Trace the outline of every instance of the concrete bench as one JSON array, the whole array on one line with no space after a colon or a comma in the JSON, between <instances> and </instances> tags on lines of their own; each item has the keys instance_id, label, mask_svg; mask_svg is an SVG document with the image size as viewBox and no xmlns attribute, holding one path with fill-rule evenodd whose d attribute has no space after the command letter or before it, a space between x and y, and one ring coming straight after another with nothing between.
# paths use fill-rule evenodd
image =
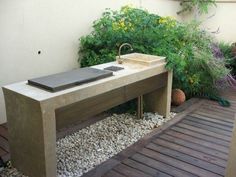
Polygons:
<instances>
[{"instance_id":1,"label":"concrete bench","mask_svg":"<svg viewBox=\"0 0 236 177\"><path fill-rule=\"evenodd\" d=\"M9 138L11 158L13 166L27 175L33 177L56 177L56 128L61 128L80 120L84 120L94 115L135 98L139 97L139 104L140 106L143 98L148 109L168 117L170 110L170 105L172 82L172 72L165 69L165 63L161 63L153 66L147 66L143 67L134 65L123 65L125 69L114 73L114 76L103 79L78 86L61 91L53 93L28 85L27 82L21 82L3 87L6 106L7 118L9 129ZM102 69L109 66L117 66L115 62L92 66L95 68ZM141 109L138 114L141 114Z\"/></svg>"}]
</instances>

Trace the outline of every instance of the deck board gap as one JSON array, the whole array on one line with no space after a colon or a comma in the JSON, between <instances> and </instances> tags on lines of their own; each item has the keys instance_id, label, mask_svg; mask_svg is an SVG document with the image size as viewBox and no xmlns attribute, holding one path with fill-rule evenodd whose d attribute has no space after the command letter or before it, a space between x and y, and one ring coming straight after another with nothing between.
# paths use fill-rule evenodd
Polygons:
<instances>
[{"instance_id":1,"label":"deck board gap","mask_svg":"<svg viewBox=\"0 0 236 177\"><path fill-rule=\"evenodd\" d=\"M180 169L180 168L166 162L159 159L156 159L152 157L148 156L147 155L140 152L137 152L137 154L138 154L145 157L146 158L151 159L151 160L165 165L168 171L171 167L172 170L176 170L172 173L172 171L170 172L165 172L171 175L175 175L173 176L177 175L175 173L179 174L180 173L184 173L179 176L180 177L193 177L197 176L195 175L194 174L187 171L183 169ZM159 166L158 168L155 168L159 170Z\"/></svg>"},{"instance_id":2,"label":"deck board gap","mask_svg":"<svg viewBox=\"0 0 236 177\"><path fill-rule=\"evenodd\" d=\"M189 120L185 119L186 120L182 120L181 123L196 127L206 130L214 132L218 134L223 135L230 137L232 136L232 130L231 132L226 130L224 130L214 127L206 125L199 123Z\"/></svg>"},{"instance_id":3,"label":"deck board gap","mask_svg":"<svg viewBox=\"0 0 236 177\"><path fill-rule=\"evenodd\" d=\"M218 166L221 167L225 168L227 161L222 159L217 158L211 155L206 154L202 152L197 151L187 147L170 142L163 140L159 140L161 139L154 141L151 142L156 145L160 145L164 147L169 148L181 153L186 154L188 155L196 158L207 162Z\"/></svg>"},{"instance_id":4,"label":"deck board gap","mask_svg":"<svg viewBox=\"0 0 236 177\"><path fill-rule=\"evenodd\" d=\"M155 152L155 151L144 148L141 152L143 154L147 155L149 157L154 159L157 158L163 162L165 162L177 168L188 172L194 175L197 175L197 177L200 173L201 175L202 176L214 177L218 177L222 176L215 173L209 172L209 171L198 167L194 165L192 165L183 161L169 156L159 152Z\"/></svg>"},{"instance_id":5,"label":"deck board gap","mask_svg":"<svg viewBox=\"0 0 236 177\"><path fill-rule=\"evenodd\" d=\"M228 154L228 148L225 147L214 143L199 139L200 138L191 137L193 136L186 135L182 133L179 133L175 131L171 130L167 131L166 130L165 134L188 142L198 144L205 147L212 149Z\"/></svg>"},{"instance_id":6,"label":"deck board gap","mask_svg":"<svg viewBox=\"0 0 236 177\"><path fill-rule=\"evenodd\" d=\"M209 136L225 141L229 143L230 143L231 139L230 137L224 137L218 135L220 134L217 134L217 133L202 129L198 128L197 128L198 130L195 129L195 127L187 125L186 127L185 124L177 124L176 127L184 128L194 132L200 133L200 134Z\"/></svg>"},{"instance_id":7,"label":"deck board gap","mask_svg":"<svg viewBox=\"0 0 236 177\"><path fill-rule=\"evenodd\" d=\"M184 134L192 137L197 138L201 140L213 143L218 145L225 146L223 147L229 148L230 143L226 141L220 140L222 139L217 139L217 138L206 135L201 134L201 133L190 131L190 130L178 127L171 127L170 131L171 130L172 130L176 132Z\"/></svg>"},{"instance_id":8,"label":"deck board gap","mask_svg":"<svg viewBox=\"0 0 236 177\"><path fill-rule=\"evenodd\" d=\"M201 121L205 121L219 125L227 127L231 129L233 129L233 127L232 123L221 120L217 120L212 118L200 116L198 116L195 114L191 114L187 117L191 117L191 119L197 119Z\"/></svg>"},{"instance_id":9,"label":"deck board gap","mask_svg":"<svg viewBox=\"0 0 236 177\"><path fill-rule=\"evenodd\" d=\"M122 163L133 168L141 170L139 169L143 169L141 171L145 172L150 175L157 175L158 173L158 176L165 177L171 177L171 175L168 175L170 174L163 172L165 171L158 170L152 167L147 165L147 164L142 163L130 158L129 158L123 162Z\"/></svg>"},{"instance_id":10,"label":"deck board gap","mask_svg":"<svg viewBox=\"0 0 236 177\"><path fill-rule=\"evenodd\" d=\"M232 133L233 129L233 127L229 127L226 125L221 124L213 122L207 120L199 119L201 118L197 118L190 116L188 116L184 119L187 120L198 123L200 124L200 123L204 125L210 126L216 128L227 131Z\"/></svg>"},{"instance_id":11,"label":"deck board gap","mask_svg":"<svg viewBox=\"0 0 236 177\"><path fill-rule=\"evenodd\" d=\"M224 175L224 168L214 164L212 164L208 162L192 156L188 154L183 153L172 149L168 147L160 146L162 145L153 144L149 144L146 148L160 153L176 159L178 160L186 163L197 167L219 175Z\"/></svg>"},{"instance_id":12,"label":"deck board gap","mask_svg":"<svg viewBox=\"0 0 236 177\"><path fill-rule=\"evenodd\" d=\"M227 154L219 152L220 151L216 152L215 151L215 150L210 151L206 152L206 149L208 149L204 147L200 150L198 149L202 147L197 144L190 143L186 144L178 142L174 142L174 144L180 145L193 150L203 153L207 155L210 155L216 158L218 158L222 160L227 160L228 157ZM168 138L165 138L159 137L163 140L171 142L173 141L166 139ZM175 139L174 136L173 138ZM194 145L196 146L193 146Z\"/></svg>"}]
</instances>

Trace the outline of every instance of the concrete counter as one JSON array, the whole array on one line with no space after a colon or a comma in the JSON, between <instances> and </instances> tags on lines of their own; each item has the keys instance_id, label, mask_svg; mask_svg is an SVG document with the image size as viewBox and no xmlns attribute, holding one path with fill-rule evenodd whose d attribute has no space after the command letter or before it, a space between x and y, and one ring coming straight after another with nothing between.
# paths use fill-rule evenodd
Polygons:
<instances>
[{"instance_id":1,"label":"concrete counter","mask_svg":"<svg viewBox=\"0 0 236 177\"><path fill-rule=\"evenodd\" d=\"M49 92L33 86L28 85L26 81L10 85L3 87L4 95L6 104L7 118L9 129L9 138L11 157L12 162L14 166L27 175L34 177L56 177L56 128L72 123L79 119L84 119L120 104L143 95L146 102L151 111L156 111L165 116L168 116L170 109L170 102L172 82L172 72L165 69L165 63L159 64L152 66L130 65L120 65L115 62L108 63L94 66L94 68L103 69L109 66L119 66L124 67L124 70L114 72L114 76L95 81L64 90L53 93Z\"/></svg>"}]
</instances>

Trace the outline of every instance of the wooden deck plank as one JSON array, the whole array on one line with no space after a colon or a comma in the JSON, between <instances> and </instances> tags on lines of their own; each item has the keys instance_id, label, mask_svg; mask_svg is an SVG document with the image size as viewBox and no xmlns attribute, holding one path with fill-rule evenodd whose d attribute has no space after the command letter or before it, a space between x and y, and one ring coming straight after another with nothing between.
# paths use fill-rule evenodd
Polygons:
<instances>
[{"instance_id":1,"label":"wooden deck plank","mask_svg":"<svg viewBox=\"0 0 236 177\"><path fill-rule=\"evenodd\" d=\"M230 101L234 103L236 103L235 100L236 100L236 96L234 95L236 95L235 91L234 94L229 93L231 94L224 94L224 97Z\"/></svg>"},{"instance_id":2,"label":"wooden deck plank","mask_svg":"<svg viewBox=\"0 0 236 177\"><path fill-rule=\"evenodd\" d=\"M205 107L207 110L208 108L212 110L216 110L217 108L218 111L222 111L227 112L233 114L236 112L231 108L233 107L224 107L216 105L210 103L208 104L204 103L200 106L203 107Z\"/></svg>"},{"instance_id":3,"label":"wooden deck plank","mask_svg":"<svg viewBox=\"0 0 236 177\"><path fill-rule=\"evenodd\" d=\"M231 141L231 137L223 135L218 134L214 132L199 128L189 125L183 124L184 123L180 123L175 126L179 127L186 128L186 129L191 130L195 132L196 132L206 135L214 137L220 139L230 142Z\"/></svg>"},{"instance_id":4,"label":"wooden deck plank","mask_svg":"<svg viewBox=\"0 0 236 177\"><path fill-rule=\"evenodd\" d=\"M232 133L233 129L232 127L229 127L218 123L205 120L199 119L201 118L197 119L194 117L190 116L186 116L185 120L193 121L194 122L205 125L213 127L219 129L227 131Z\"/></svg>"},{"instance_id":5,"label":"wooden deck plank","mask_svg":"<svg viewBox=\"0 0 236 177\"><path fill-rule=\"evenodd\" d=\"M7 131L8 129L7 123L4 123L0 125L3 126Z\"/></svg>"},{"instance_id":6,"label":"wooden deck plank","mask_svg":"<svg viewBox=\"0 0 236 177\"><path fill-rule=\"evenodd\" d=\"M10 159L10 153L9 152L5 153L7 154L1 155L1 157L4 163L5 161L5 163L8 162Z\"/></svg>"},{"instance_id":7,"label":"wooden deck plank","mask_svg":"<svg viewBox=\"0 0 236 177\"><path fill-rule=\"evenodd\" d=\"M230 107L223 107L213 102L212 103L207 101L206 100L205 104L208 104L214 107L216 108L214 109L224 110L228 110L226 111L233 112L234 113L236 109L236 105L233 101L232 103L232 100L230 100L230 105L231 103Z\"/></svg>"},{"instance_id":8,"label":"wooden deck plank","mask_svg":"<svg viewBox=\"0 0 236 177\"><path fill-rule=\"evenodd\" d=\"M181 133L171 130L167 131L166 130L165 134L175 137L179 139L186 140L186 141L201 145L207 147L211 149L217 150L222 152L228 154L228 150L229 151L227 147L223 146L210 142L196 138L193 137L185 134Z\"/></svg>"},{"instance_id":9,"label":"wooden deck plank","mask_svg":"<svg viewBox=\"0 0 236 177\"><path fill-rule=\"evenodd\" d=\"M202 113L198 113L197 111L195 112L194 112L191 114L189 115L196 117L204 117L212 119L216 119L214 120L218 121L216 120L220 121L225 122L229 124L233 125L233 120L229 119L225 119L221 117L216 117L212 115L202 115Z\"/></svg>"},{"instance_id":10,"label":"wooden deck plank","mask_svg":"<svg viewBox=\"0 0 236 177\"><path fill-rule=\"evenodd\" d=\"M0 135L7 140L8 140L8 133L6 128L3 128L5 127L1 125L0 128Z\"/></svg>"},{"instance_id":11,"label":"wooden deck plank","mask_svg":"<svg viewBox=\"0 0 236 177\"><path fill-rule=\"evenodd\" d=\"M202 114L206 115L204 116L210 115L216 117L221 118L225 120L229 120L227 119L232 120L233 120L233 115L229 115L225 114L222 110L223 113L220 113L215 111L215 112L210 110L204 109L199 109L195 112Z\"/></svg>"},{"instance_id":12,"label":"wooden deck plank","mask_svg":"<svg viewBox=\"0 0 236 177\"><path fill-rule=\"evenodd\" d=\"M143 164L131 159L127 159L122 162L122 163L133 168L138 169L139 169L147 174L152 175L150 176L166 177L171 177L171 176L167 174L157 170L148 166Z\"/></svg>"},{"instance_id":13,"label":"wooden deck plank","mask_svg":"<svg viewBox=\"0 0 236 177\"><path fill-rule=\"evenodd\" d=\"M174 137L164 134L159 137L163 139L177 144L180 145L190 148L194 150L208 154L217 157L215 158L220 158L224 160L227 160L228 156L228 155L219 151L207 148L207 147L202 146L198 144L192 143L184 140L178 139L177 139Z\"/></svg>"},{"instance_id":14,"label":"wooden deck plank","mask_svg":"<svg viewBox=\"0 0 236 177\"><path fill-rule=\"evenodd\" d=\"M0 147L6 151L7 152L9 152L9 145L8 140L7 140L1 136L0 137Z\"/></svg>"},{"instance_id":15,"label":"wooden deck plank","mask_svg":"<svg viewBox=\"0 0 236 177\"><path fill-rule=\"evenodd\" d=\"M234 106L236 105L235 96L236 93L232 90L229 92L234 92L234 94L229 93L231 94L226 94L224 90L224 92L222 96L222 97L228 99L226 100L230 101L231 105ZM220 106L218 102L214 101L213 101L206 99L206 102L210 103L209 102L211 103L211 101L213 105L214 104Z\"/></svg>"},{"instance_id":16,"label":"wooden deck plank","mask_svg":"<svg viewBox=\"0 0 236 177\"><path fill-rule=\"evenodd\" d=\"M196 137L196 138L204 140L208 142L212 142L219 145L224 146L227 148L229 147L230 143L230 142L210 136L196 132L183 128L175 126L176 127L171 127L171 130L175 130L174 131L188 135L192 137Z\"/></svg>"},{"instance_id":17,"label":"wooden deck plank","mask_svg":"<svg viewBox=\"0 0 236 177\"><path fill-rule=\"evenodd\" d=\"M208 117L203 116L196 114L191 114L188 116L193 118L191 119L195 119L205 121L211 122L217 124L215 125L220 125L231 128L232 130L233 128L233 127L232 123L221 120Z\"/></svg>"},{"instance_id":18,"label":"wooden deck plank","mask_svg":"<svg viewBox=\"0 0 236 177\"><path fill-rule=\"evenodd\" d=\"M233 116L234 112L233 112L231 107L228 107L231 109L223 109L225 108L220 106L216 107L212 107L203 105L198 109L201 110L204 112L209 112L207 111L213 112L219 114L224 114L228 116ZM229 111L230 110L232 111Z\"/></svg>"},{"instance_id":19,"label":"wooden deck plank","mask_svg":"<svg viewBox=\"0 0 236 177\"><path fill-rule=\"evenodd\" d=\"M132 159L133 159L141 163L148 165L148 166L164 172L172 176L179 177L196 177L196 175L190 173L184 170L182 170L178 168L172 166L166 163L164 163L141 154L138 153L134 155L133 154Z\"/></svg>"},{"instance_id":20,"label":"wooden deck plank","mask_svg":"<svg viewBox=\"0 0 236 177\"><path fill-rule=\"evenodd\" d=\"M83 177L99 177L105 174L109 171L113 169L112 168L121 163L120 162L120 161L117 160L113 158L110 158L110 159L102 163L103 164L99 165L103 167L101 168L98 166L96 167L92 170L83 175Z\"/></svg>"},{"instance_id":21,"label":"wooden deck plank","mask_svg":"<svg viewBox=\"0 0 236 177\"><path fill-rule=\"evenodd\" d=\"M184 153L197 158L203 160L212 164L218 165L218 166L222 167L226 167L227 162L226 161L226 160L221 159L211 155L207 154L206 153L197 151L187 147L183 146L170 142L160 139L156 139L155 141L154 139L152 143L165 147L175 150L179 152Z\"/></svg>"},{"instance_id":22,"label":"wooden deck plank","mask_svg":"<svg viewBox=\"0 0 236 177\"><path fill-rule=\"evenodd\" d=\"M1 157L7 154L7 153L4 149L0 148L0 157Z\"/></svg>"},{"instance_id":23,"label":"wooden deck plank","mask_svg":"<svg viewBox=\"0 0 236 177\"><path fill-rule=\"evenodd\" d=\"M232 111L220 109L218 107L216 108L202 106L198 109L204 112L205 111L209 112L208 111L214 112L214 114L217 113L219 115L226 115L230 117L234 116L234 111L230 112Z\"/></svg>"},{"instance_id":24,"label":"wooden deck plank","mask_svg":"<svg viewBox=\"0 0 236 177\"><path fill-rule=\"evenodd\" d=\"M143 173L143 172L128 166L123 164L120 164L113 169L114 170L118 172L121 174L122 174L129 177L150 177L152 176L145 173Z\"/></svg>"},{"instance_id":25,"label":"wooden deck plank","mask_svg":"<svg viewBox=\"0 0 236 177\"><path fill-rule=\"evenodd\" d=\"M231 101L235 101L233 99L227 99L229 100L231 104L229 107L224 107L213 101L207 100L205 100L203 106L208 107L218 107L223 109L224 110L231 110L232 112L232 107L233 109L236 105L235 103L231 102Z\"/></svg>"},{"instance_id":26,"label":"wooden deck plank","mask_svg":"<svg viewBox=\"0 0 236 177\"><path fill-rule=\"evenodd\" d=\"M209 103L209 105L205 105L203 104L199 110L202 109L206 109L202 112L206 112L209 111L214 113L217 112L215 113L223 112L227 112L227 114L232 114L236 111L234 111L236 107L236 106L235 106L231 104L231 106L229 107L224 107L217 105ZM213 111L216 110L218 111Z\"/></svg>"},{"instance_id":27,"label":"wooden deck plank","mask_svg":"<svg viewBox=\"0 0 236 177\"><path fill-rule=\"evenodd\" d=\"M176 159L190 164L201 168L216 174L221 175L223 176L224 174L225 169L224 168L210 163L199 159L191 156L174 150L158 145L151 143L145 147L152 150L163 154L174 158Z\"/></svg>"},{"instance_id":28,"label":"wooden deck plank","mask_svg":"<svg viewBox=\"0 0 236 177\"><path fill-rule=\"evenodd\" d=\"M110 171L104 175L102 176L105 177L127 177L113 170L112 170Z\"/></svg>"},{"instance_id":29,"label":"wooden deck plank","mask_svg":"<svg viewBox=\"0 0 236 177\"><path fill-rule=\"evenodd\" d=\"M196 127L206 130L217 133L218 134L230 137L232 136L232 131L227 131L217 128L210 126L200 123L199 123L189 120L186 119L181 122L181 123Z\"/></svg>"},{"instance_id":30,"label":"wooden deck plank","mask_svg":"<svg viewBox=\"0 0 236 177\"><path fill-rule=\"evenodd\" d=\"M186 171L190 173L194 174L198 176L218 177L222 176L220 175L218 175L207 170L205 170L194 165L189 164L175 158L173 158L169 156L164 155L158 152L154 151L145 148L141 150L140 153L151 158L156 159L163 162L171 165L178 168Z\"/></svg>"},{"instance_id":31,"label":"wooden deck plank","mask_svg":"<svg viewBox=\"0 0 236 177\"><path fill-rule=\"evenodd\" d=\"M207 117L211 117L217 119L223 120L224 121L225 120L229 122L232 122L233 124L233 118L231 118L224 116L219 116L217 115L212 113L212 114L205 112L203 112L198 110L194 112L194 113L202 115Z\"/></svg>"},{"instance_id":32,"label":"wooden deck plank","mask_svg":"<svg viewBox=\"0 0 236 177\"><path fill-rule=\"evenodd\" d=\"M112 170L110 171L104 175L102 176L105 177L127 177L113 170Z\"/></svg>"}]
</instances>

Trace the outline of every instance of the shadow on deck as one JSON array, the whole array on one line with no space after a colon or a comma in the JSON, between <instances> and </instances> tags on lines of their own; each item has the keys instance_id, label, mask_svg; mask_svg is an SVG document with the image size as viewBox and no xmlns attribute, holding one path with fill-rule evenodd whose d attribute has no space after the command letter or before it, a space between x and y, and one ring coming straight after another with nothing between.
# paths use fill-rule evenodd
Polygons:
<instances>
[{"instance_id":1,"label":"shadow on deck","mask_svg":"<svg viewBox=\"0 0 236 177\"><path fill-rule=\"evenodd\" d=\"M220 106L215 102L207 100L201 100L195 99L188 104L186 104L178 109L176 111L181 111L175 118L164 125L156 129L133 145L123 151L95 168L83 176L86 177L98 177L102 176L107 177L143 177L158 176L165 177L172 176L187 177L196 176L213 177L224 176L225 170L227 163L229 147L233 130L234 118L236 111L236 91L229 90L222 93L223 96L231 101L231 108L225 108ZM7 125L0 125L0 155L4 161L9 160L9 151L7 131Z\"/></svg>"}]
</instances>

